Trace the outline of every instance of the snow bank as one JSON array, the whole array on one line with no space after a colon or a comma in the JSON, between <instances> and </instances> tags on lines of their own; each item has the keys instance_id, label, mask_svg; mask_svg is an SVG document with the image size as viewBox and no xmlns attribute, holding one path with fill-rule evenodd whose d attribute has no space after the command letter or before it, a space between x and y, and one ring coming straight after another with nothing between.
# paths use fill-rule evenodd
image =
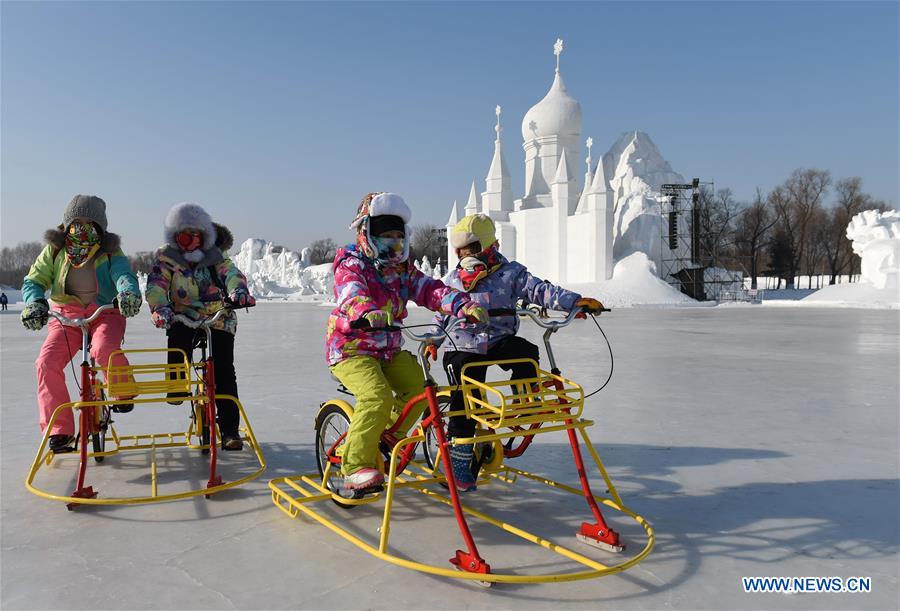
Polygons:
<instances>
[{"instance_id":1,"label":"snow bank","mask_svg":"<svg viewBox=\"0 0 900 611\"><path fill-rule=\"evenodd\" d=\"M668 305L673 306L696 305L697 302L674 288L659 278L656 273L656 265L642 252L634 252L615 264L612 279L602 283L571 284L565 287L584 295L597 298L609 307L623 307L639 305Z\"/></svg>"},{"instance_id":2,"label":"snow bank","mask_svg":"<svg viewBox=\"0 0 900 611\"><path fill-rule=\"evenodd\" d=\"M900 308L900 212L893 210L884 213L874 210L866 210L854 216L847 227L846 236L851 240L853 251L862 258L860 280L857 284L835 285L829 286L804 299L801 303L836 305L851 307Z\"/></svg>"}]
</instances>

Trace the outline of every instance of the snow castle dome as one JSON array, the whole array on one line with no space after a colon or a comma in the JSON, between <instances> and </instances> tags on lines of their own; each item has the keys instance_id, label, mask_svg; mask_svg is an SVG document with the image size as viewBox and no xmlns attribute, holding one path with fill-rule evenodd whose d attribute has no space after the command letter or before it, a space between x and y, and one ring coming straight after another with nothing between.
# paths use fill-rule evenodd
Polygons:
<instances>
[{"instance_id":1,"label":"snow castle dome","mask_svg":"<svg viewBox=\"0 0 900 611\"><path fill-rule=\"evenodd\" d=\"M582 110L579 102L570 96L558 68L554 80L550 89L543 99L529 109L523 119L521 129L524 142L537 138L552 136L569 136L580 137L582 126Z\"/></svg>"}]
</instances>

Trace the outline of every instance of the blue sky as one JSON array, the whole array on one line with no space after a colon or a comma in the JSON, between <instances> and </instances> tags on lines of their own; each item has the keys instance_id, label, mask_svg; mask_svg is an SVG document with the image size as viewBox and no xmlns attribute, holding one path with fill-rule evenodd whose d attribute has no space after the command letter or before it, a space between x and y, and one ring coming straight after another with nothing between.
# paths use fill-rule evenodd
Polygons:
<instances>
[{"instance_id":1,"label":"blue sky","mask_svg":"<svg viewBox=\"0 0 900 611\"><path fill-rule=\"evenodd\" d=\"M482 191L493 148L494 105L503 105L505 150L516 196L521 196L524 180L520 128L522 115L547 92L553 76L552 44L558 36L565 40L562 68L570 93L583 105L584 137L593 136L595 160L626 130L646 130L678 173L710 179L749 200L756 186L769 190L797 167L824 167L836 177L861 176L867 191L898 206L900 53L898 3L725 3L28 3L2 2L1 149L2 245L35 239L60 220L63 207L75 193L95 193L108 200L111 229L123 235L126 252L152 249L161 242L163 214L176 201L195 200L235 232L237 240L261 236L296 249L319 237L349 238L348 224L362 195L373 189L400 192L414 208L414 221L444 224L453 199L464 201L474 178Z\"/></svg>"}]
</instances>

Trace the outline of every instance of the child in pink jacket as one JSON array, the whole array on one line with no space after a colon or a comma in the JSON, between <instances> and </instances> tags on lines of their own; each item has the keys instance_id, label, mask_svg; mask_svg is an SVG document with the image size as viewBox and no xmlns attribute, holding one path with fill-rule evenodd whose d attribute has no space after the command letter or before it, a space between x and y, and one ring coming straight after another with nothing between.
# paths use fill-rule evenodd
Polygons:
<instances>
[{"instance_id":1,"label":"child in pink jacket","mask_svg":"<svg viewBox=\"0 0 900 611\"><path fill-rule=\"evenodd\" d=\"M327 361L333 373L356 398L353 418L342 455L342 470L345 488L356 496L379 489L383 483L383 475L375 468L380 436L390 422L395 393L401 404L424 390L424 375L411 352L401 350L403 339L399 330L385 329L405 319L407 301L456 317L486 322L488 312L468 299L465 294L445 286L441 281L427 277L408 262L410 210L401 197L391 193L370 193L363 199L351 228L357 230L357 245L339 249L333 265L337 306L329 318L326 336ZM399 430L406 431L415 423L424 408L423 404L410 414ZM351 323L364 318L371 329L354 329Z\"/></svg>"}]
</instances>

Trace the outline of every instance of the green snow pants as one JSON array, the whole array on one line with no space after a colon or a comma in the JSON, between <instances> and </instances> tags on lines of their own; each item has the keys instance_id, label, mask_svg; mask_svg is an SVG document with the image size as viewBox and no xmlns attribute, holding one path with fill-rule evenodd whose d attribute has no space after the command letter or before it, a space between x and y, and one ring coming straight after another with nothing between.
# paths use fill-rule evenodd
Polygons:
<instances>
[{"instance_id":1,"label":"green snow pants","mask_svg":"<svg viewBox=\"0 0 900 611\"><path fill-rule=\"evenodd\" d=\"M332 372L356 398L354 413L342 454L342 473L347 476L365 467L375 468L380 437L383 431L400 415L400 411L409 399L422 392L424 388L424 375L413 354L407 351L400 351L391 361L384 361L368 356L354 356L330 368ZM424 399L413 408L398 430L397 437L402 438L406 432L416 424L427 405ZM397 399L396 408L394 397L395 392Z\"/></svg>"}]
</instances>

